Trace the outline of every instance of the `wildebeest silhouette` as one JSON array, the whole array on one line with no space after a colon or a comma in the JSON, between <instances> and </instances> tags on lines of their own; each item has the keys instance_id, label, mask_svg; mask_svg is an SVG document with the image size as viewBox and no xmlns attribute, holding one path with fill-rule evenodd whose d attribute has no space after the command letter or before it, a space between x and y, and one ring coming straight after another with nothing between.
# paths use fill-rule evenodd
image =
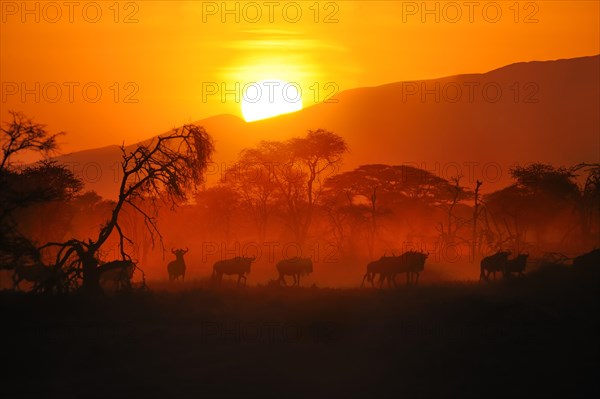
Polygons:
<instances>
[{"instance_id":1,"label":"wildebeest silhouette","mask_svg":"<svg viewBox=\"0 0 600 399\"><path fill-rule=\"evenodd\" d=\"M212 281L220 284L224 275L238 275L237 286L239 287L242 278L245 286L247 279L245 275L250 273L251 263L257 258L253 257L236 257L229 259L221 260L214 263L213 268Z\"/></svg>"},{"instance_id":2,"label":"wildebeest silhouette","mask_svg":"<svg viewBox=\"0 0 600 399\"><path fill-rule=\"evenodd\" d=\"M527 259L530 254L520 254L513 259L507 260L505 264L504 275L505 278L509 278L512 274L512 273L516 273L520 276L522 276L524 271L526 267Z\"/></svg>"},{"instance_id":3,"label":"wildebeest silhouette","mask_svg":"<svg viewBox=\"0 0 600 399\"><path fill-rule=\"evenodd\" d=\"M130 260L114 260L100 265L98 270L99 274L100 284L105 285L108 283L112 284L116 290L128 289L131 288L131 280L136 267L135 263Z\"/></svg>"},{"instance_id":4,"label":"wildebeest silhouette","mask_svg":"<svg viewBox=\"0 0 600 399\"><path fill-rule=\"evenodd\" d=\"M397 274L406 273L406 284L409 285L413 284L418 285L419 275L424 269L425 262L428 256L428 253L417 251L412 251L412 250L404 253L392 262L392 271L391 280L395 287L397 284L395 278Z\"/></svg>"},{"instance_id":5,"label":"wildebeest silhouette","mask_svg":"<svg viewBox=\"0 0 600 399\"><path fill-rule=\"evenodd\" d=\"M312 273L313 269L313 264L311 258L292 257L294 258L284 259L275 264L279 274L279 282L287 286L284 276L288 275L292 276L294 281L293 286L300 286L300 275L306 275Z\"/></svg>"},{"instance_id":6,"label":"wildebeest silhouette","mask_svg":"<svg viewBox=\"0 0 600 399\"><path fill-rule=\"evenodd\" d=\"M480 280L489 280L489 274L492 273L495 280L496 276L496 272L504 272L508 258L511 253L510 251L499 251L494 254L483 258L480 263Z\"/></svg>"},{"instance_id":7,"label":"wildebeest silhouette","mask_svg":"<svg viewBox=\"0 0 600 399\"><path fill-rule=\"evenodd\" d=\"M14 289L19 289L19 283L24 280L32 283L36 285L40 285L48 281L52 276L52 270L48 267L44 266L41 262L37 262L29 265L20 264L15 267L12 278L13 280L13 285Z\"/></svg>"},{"instance_id":8,"label":"wildebeest silhouette","mask_svg":"<svg viewBox=\"0 0 600 399\"><path fill-rule=\"evenodd\" d=\"M167 268L169 276L169 280L172 281L179 279L180 276L183 282L185 277L186 267L184 259L184 255L190 250L188 248L184 249L173 249L172 247L171 252L175 255L176 259L168 264Z\"/></svg>"},{"instance_id":9,"label":"wildebeest silhouette","mask_svg":"<svg viewBox=\"0 0 600 399\"><path fill-rule=\"evenodd\" d=\"M599 249L595 249L587 253L578 256L573 259L573 269L583 270L587 269L591 270L594 268L600 269L600 247Z\"/></svg>"},{"instance_id":10,"label":"wildebeest silhouette","mask_svg":"<svg viewBox=\"0 0 600 399\"><path fill-rule=\"evenodd\" d=\"M373 288L375 285L374 280L377 275L379 275L379 287L381 288L385 280L387 280L390 287L391 283L393 262L394 256L387 256L383 255L380 259L371 262L367 264L367 270L362 280L360 288L364 287L365 280L370 281Z\"/></svg>"},{"instance_id":11,"label":"wildebeest silhouette","mask_svg":"<svg viewBox=\"0 0 600 399\"><path fill-rule=\"evenodd\" d=\"M367 266L367 271L362 280L361 287L363 287L365 280L370 281L373 287L375 275L379 275L379 287L381 288L386 279L388 282L388 287L392 285L397 286L396 278L396 274L407 273L406 280L407 285L413 284L418 285L419 273L424 270L424 264L428 254L417 251L408 251L399 256L382 256L378 261L370 262Z\"/></svg>"}]
</instances>

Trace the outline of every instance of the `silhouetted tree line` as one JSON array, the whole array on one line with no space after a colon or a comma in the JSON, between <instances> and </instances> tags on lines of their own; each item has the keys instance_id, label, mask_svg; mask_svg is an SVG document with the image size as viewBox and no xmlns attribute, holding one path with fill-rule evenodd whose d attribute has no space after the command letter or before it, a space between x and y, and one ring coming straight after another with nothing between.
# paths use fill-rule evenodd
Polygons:
<instances>
[{"instance_id":1,"label":"silhouetted tree line","mask_svg":"<svg viewBox=\"0 0 600 399\"><path fill-rule=\"evenodd\" d=\"M426 242L467 247L473 258L490 250L509 249L516 253L537 249L582 251L600 245L600 164L582 164L569 168L535 164L511 168L512 185L487 194L484 183L478 181L471 188L462 184L462 176L444 179L431 172L405 165L365 164L351 171L339 172L348 145L340 135L323 129L311 130L304 136L285 141L265 141L242 151L236 163L227 169L218 183L204 188L203 176L214 148L210 135L200 126L187 125L128 151L122 148L122 178L117 199L107 201L93 192L83 192L83 183L66 167L48 159L58 147L58 137L19 113L12 113L12 121L1 128L0 201L0 268L15 271L19 268L44 267L52 278L34 282L34 289L54 292L82 288L87 293L101 292L101 277L107 262L116 258L141 268L150 260L149 255L156 244L164 251L163 236L166 232L170 241L198 242L212 240L217 242L291 240L302 248L311 240L334 242L342 259L363 258L376 259L382 252L397 249L401 242ZM16 162L20 155L27 152L40 154L44 160L26 165Z\"/></svg>"}]
</instances>

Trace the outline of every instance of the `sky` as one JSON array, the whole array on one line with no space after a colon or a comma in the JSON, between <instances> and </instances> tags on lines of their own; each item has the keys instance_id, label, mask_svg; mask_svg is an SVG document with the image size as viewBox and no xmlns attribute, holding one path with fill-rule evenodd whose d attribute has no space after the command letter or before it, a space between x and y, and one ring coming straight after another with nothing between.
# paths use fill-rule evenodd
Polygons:
<instances>
[{"instance_id":1,"label":"sky","mask_svg":"<svg viewBox=\"0 0 600 399\"><path fill-rule=\"evenodd\" d=\"M181 125L215 115L227 113L242 117L241 105L245 88L257 81L277 79L291 84L301 92L303 106L308 107L344 90L399 81L434 78L463 73L481 73L515 62L578 57L600 53L600 2L596 1L483 1L431 2L393 1L259 1L255 2L169 1L24 2L1 0L0 5L0 122L7 122L10 110L22 112L48 127L51 132L66 131L61 139L64 152L124 143L130 144Z\"/></svg>"}]
</instances>

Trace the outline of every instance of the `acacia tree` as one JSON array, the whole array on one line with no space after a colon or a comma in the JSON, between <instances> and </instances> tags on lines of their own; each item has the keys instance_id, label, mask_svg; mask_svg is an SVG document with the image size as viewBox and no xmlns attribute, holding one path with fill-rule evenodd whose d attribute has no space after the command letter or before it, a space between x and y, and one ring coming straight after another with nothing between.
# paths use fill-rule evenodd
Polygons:
<instances>
[{"instance_id":1,"label":"acacia tree","mask_svg":"<svg viewBox=\"0 0 600 399\"><path fill-rule=\"evenodd\" d=\"M65 268L67 272L75 273L83 278L83 292L92 293L102 292L98 281L103 267L99 265L98 252L113 233L117 234L119 251L123 260L131 260L126 244L132 244L132 240L126 235L121 227L120 218L121 212L126 205L138 212L143 217L146 227L153 237L158 236L162 246L162 237L158 228L156 218L138 205L139 200L149 201L154 207L158 207L159 203L165 203L173 208L187 200L188 193L196 188L200 182L214 149L212 140L203 128L195 125L185 125L180 128L138 146L132 151L128 151L122 146L122 160L121 164L122 174L118 198L114 206L110 217L101 228L97 236L86 241L74 239L61 243L48 243L42 248L59 247L53 267L55 271Z\"/></svg>"},{"instance_id":2,"label":"acacia tree","mask_svg":"<svg viewBox=\"0 0 600 399\"><path fill-rule=\"evenodd\" d=\"M561 223L566 215L576 209L580 196L579 189L575 181L573 172L565 168L558 168L545 164L533 164L525 166L512 168L510 172L516 183L485 196L485 205L497 228L499 238L503 236L503 230L507 233L507 239L500 239L499 246L508 243L517 252L524 249L528 240L528 231L533 230L538 245L542 243L544 233L554 227L565 228Z\"/></svg>"},{"instance_id":3,"label":"acacia tree","mask_svg":"<svg viewBox=\"0 0 600 399\"><path fill-rule=\"evenodd\" d=\"M65 166L52 161L42 161L21 169L13 173L11 181L5 189L4 194L8 194L7 200L17 207L10 215L19 231L34 241L45 242L56 240L62 240L71 228L71 223L77 211L72 201L79 196L84 183L79 179Z\"/></svg>"},{"instance_id":4,"label":"acacia tree","mask_svg":"<svg viewBox=\"0 0 600 399\"><path fill-rule=\"evenodd\" d=\"M0 127L0 151L2 152L0 162L0 221L4 222L15 210L36 203L57 199L62 195L62 184L46 184L48 180L40 177L46 176L46 172L52 167L50 176L66 176L68 171L63 167L57 166L53 163L43 162L38 165L21 170L14 167L16 156L28 152L38 153L46 157L58 148L57 137L64 133L50 134L43 125L35 123L23 114L18 112L10 111L11 121ZM68 177L74 179L71 173Z\"/></svg>"},{"instance_id":5,"label":"acacia tree","mask_svg":"<svg viewBox=\"0 0 600 399\"><path fill-rule=\"evenodd\" d=\"M46 157L58 148L57 137L64 133L49 134L44 125L35 123L23 114L11 111L12 120L0 127L0 268L13 268L20 264L37 261L37 251L30 237L20 231L18 221L22 221L27 214L32 213L33 206L68 200L81 190L83 183L67 168L50 161L41 161L27 167L17 167L16 158L25 153L33 153Z\"/></svg>"},{"instance_id":6,"label":"acacia tree","mask_svg":"<svg viewBox=\"0 0 600 399\"><path fill-rule=\"evenodd\" d=\"M353 170L330 177L325 183L324 195L328 198L330 206L338 207L338 211L344 211L350 230L354 230L361 225L367 226L367 246L370 257L374 257L375 243L380 232L382 216L391 215L393 209L399 213L403 210L421 208L430 210L452 202L455 197L454 188L448 181L427 171L405 165L370 164L361 166ZM340 219L335 212L329 211L330 215L335 215L336 219L329 220L334 223L336 231L340 231L344 228L339 223Z\"/></svg>"},{"instance_id":7,"label":"acacia tree","mask_svg":"<svg viewBox=\"0 0 600 399\"><path fill-rule=\"evenodd\" d=\"M378 234L378 226L377 219L383 212L377 200L377 193L378 187L385 203L386 195L389 189L394 186L397 177L394 168L387 165L363 165L356 169L333 176L326 180L324 187L324 194L329 206L327 210L336 235L343 237L344 233L344 222L349 223L349 230L354 234L361 225L368 226L367 233L367 246L370 258L374 256L374 247L375 239ZM338 243L339 247L343 245Z\"/></svg>"},{"instance_id":8,"label":"acacia tree","mask_svg":"<svg viewBox=\"0 0 600 399\"><path fill-rule=\"evenodd\" d=\"M252 216L257 227L260 240L264 240L269 216L277 206L282 208L285 220L298 243L302 246L308 235L312 222L314 211L319 202L325 179L335 172L348 148L343 138L332 132L323 129L309 130L305 137L295 138L284 142L274 141L263 141L257 147L243 151L237 164L228 170L222 182L233 189L241 198L243 204Z\"/></svg>"},{"instance_id":9,"label":"acacia tree","mask_svg":"<svg viewBox=\"0 0 600 399\"><path fill-rule=\"evenodd\" d=\"M45 156L56 150L58 146L57 139L63 132L51 134L47 131L45 125L35 123L23 114L18 112L10 111L12 121L0 128L0 146L2 153L2 158L0 161L0 171L5 171L10 167L16 154L28 151L38 152Z\"/></svg>"},{"instance_id":10,"label":"acacia tree","mask_svg":"<svg viewBox=\"0 0 600 399\"><path fill-rule=\"evenodd\" d=\"M221 184L230 189L238 195L242 206L251 216L256 227L259 241L264 242L267 232L268 221L273 209L276 205L276 193L277 187L273 169L278 162L281 155L281 148L276 143L263 141L257 147L243 150L240 154L238 162L228 169L221 180Z\"/></svg>"},{"instance_id":11,"label":"acacia tree","mask_svg":"<svg viewBox=\"0 0 600 399\"><path fill-rule=\"evenodd\" d=\"M342 160L343 155L348 151L348 147L344 139L336 133L323 129L309 130L306 136L301 138L295 138L288 142L293 162L306 171L305 191L306 195L306 205L304 213L295 217L296 223L293 227L296 237L300 244L304 242L308 234L312 221L315 205L318 201L323 191L324 180L336 172Z\"/></svg>"}]
</instances>

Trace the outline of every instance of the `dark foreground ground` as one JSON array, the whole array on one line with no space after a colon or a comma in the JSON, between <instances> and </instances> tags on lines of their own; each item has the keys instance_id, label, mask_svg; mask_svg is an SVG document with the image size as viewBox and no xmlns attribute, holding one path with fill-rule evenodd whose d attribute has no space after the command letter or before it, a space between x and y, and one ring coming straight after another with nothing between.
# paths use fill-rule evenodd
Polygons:
<instances>
[{"instance_id":1,"label":"dark foreground ground","mask_svg":"<svg viewBox=\"0 0 600 399\"><path fill-rule=\"evenodd\" d=\"M150 292L108 297L93 301L75 297L36 297L4 293L0 298L3 344L0 396L5 397L156 397L160 398L245 397L311 398L382 397L406 398L421 397L479 398L592 397L599 394L599 277L595 274L577 274L567 269L545 269L519 280L486 284L448 284L386 290L287 289L259 288L210 290L197 288L178 292Z\"/></svg>"}]
</instances>

